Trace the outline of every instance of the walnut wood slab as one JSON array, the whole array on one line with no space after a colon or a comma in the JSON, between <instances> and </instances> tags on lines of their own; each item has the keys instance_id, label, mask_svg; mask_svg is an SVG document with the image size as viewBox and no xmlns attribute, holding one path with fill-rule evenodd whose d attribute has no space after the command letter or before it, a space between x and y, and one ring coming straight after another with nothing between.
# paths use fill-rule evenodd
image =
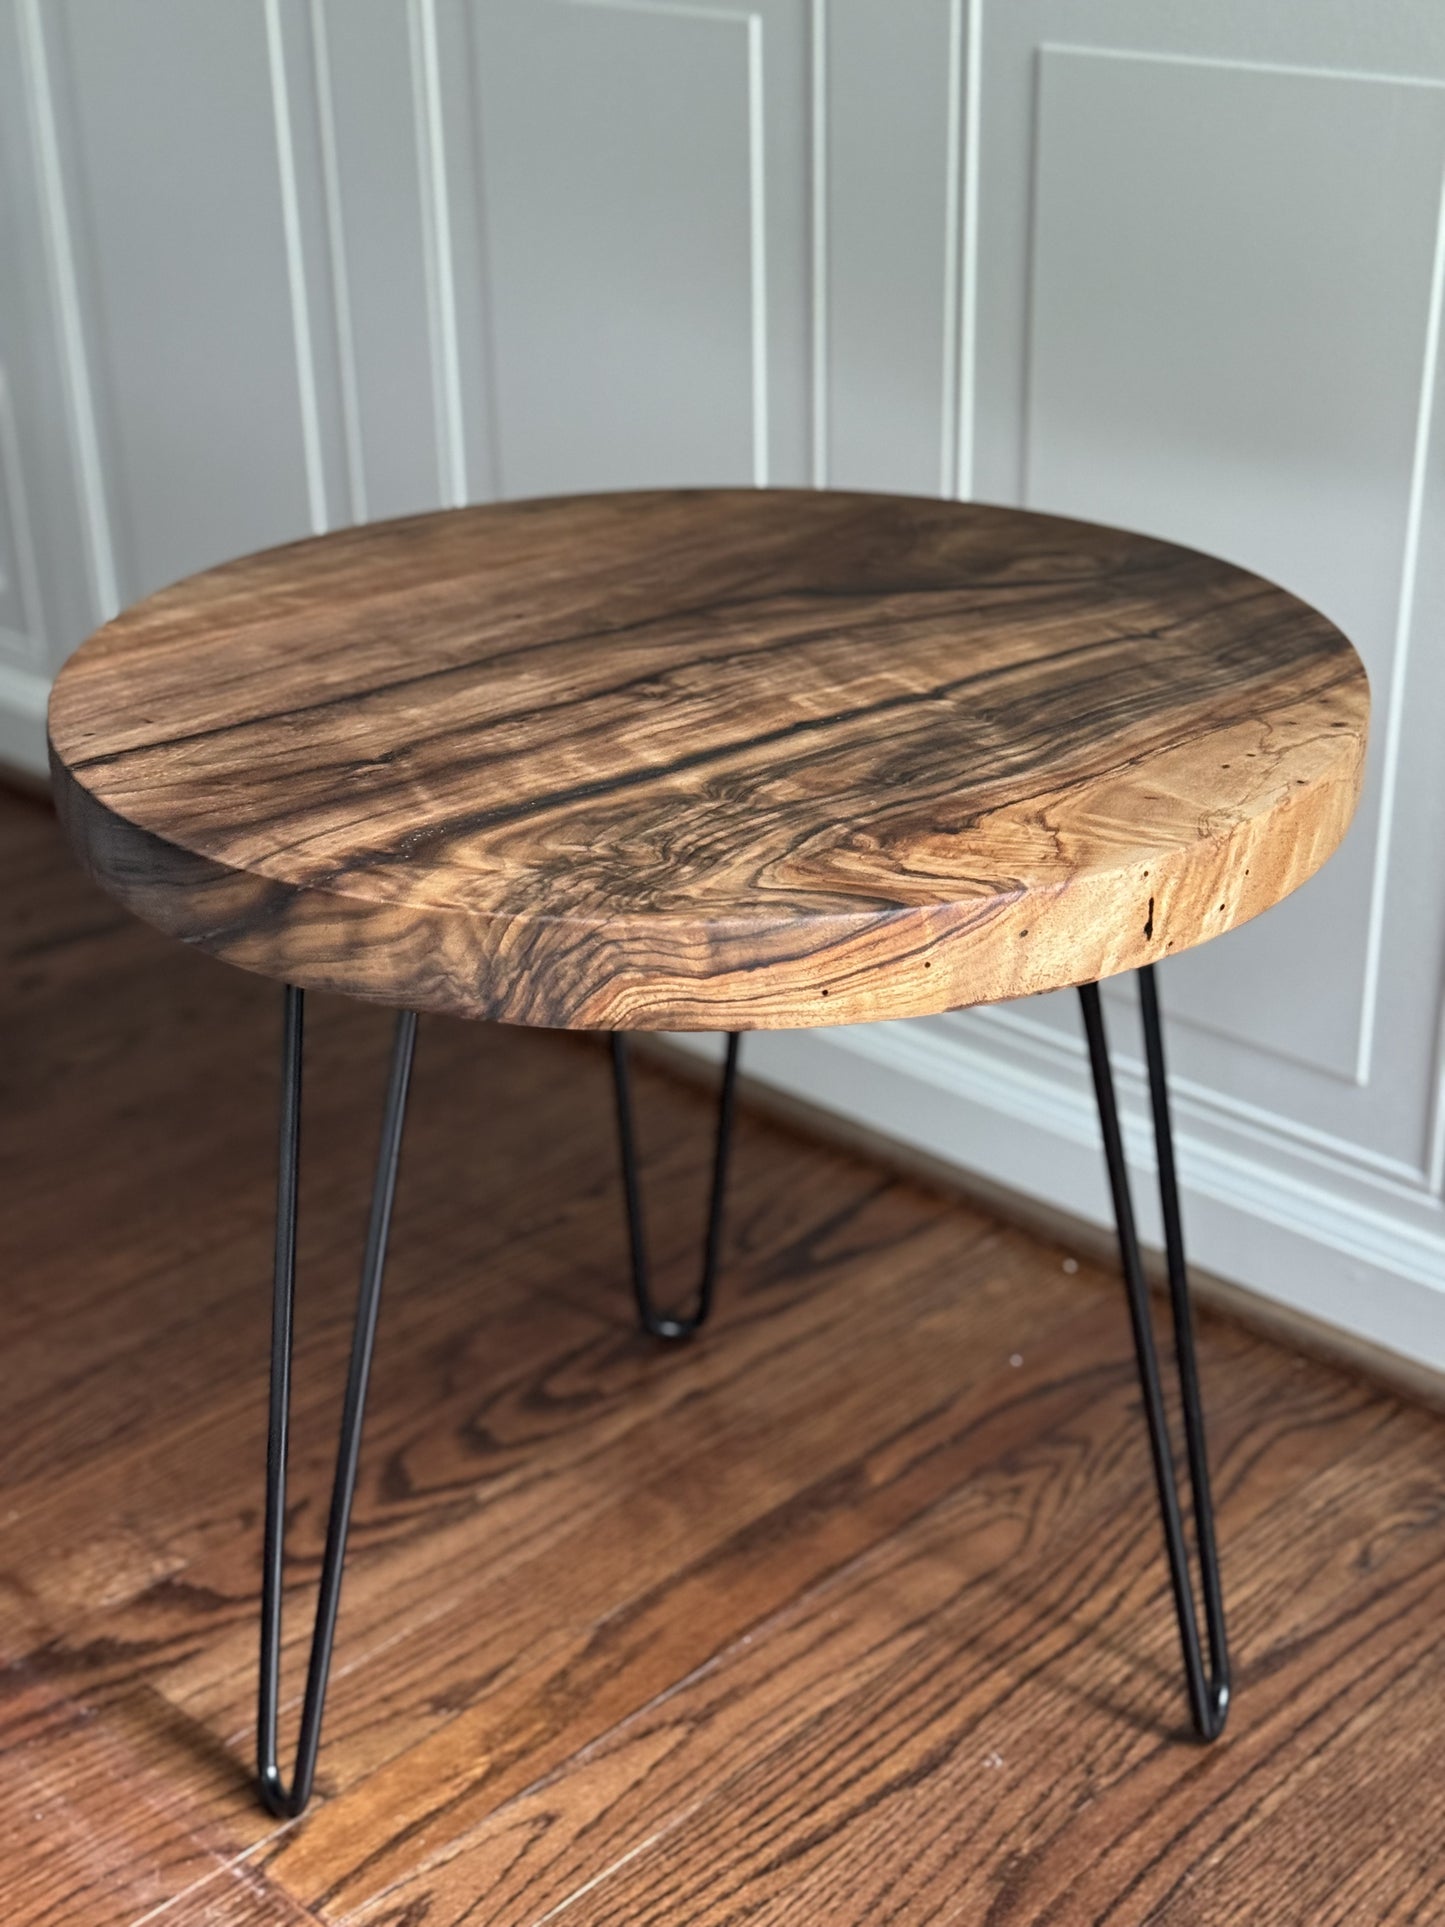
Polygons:
<instances>
[{"instance_id":1,"label":"walnut wood slab","mask_svg":"<svg viewBox=\"0 0 1445 1927\"><path fill-rule=\"evenodd\" d=\"M99 631L60 672L49 712L56 797L73 842L96 880L152 925L237 965L295 983L419 1009L565 1028L749 1028L814 1025L922 1014L1101 978L1200 943L1263 911L1307 879L1337 846L1358 797L1367 727L1368 685L1356 651L1319 612L1225 562L1129 533L1012 510L931 500L804 491L675 491L489 505L345 531L234 562L157 593Z\"/></svg>"}]
</instances>

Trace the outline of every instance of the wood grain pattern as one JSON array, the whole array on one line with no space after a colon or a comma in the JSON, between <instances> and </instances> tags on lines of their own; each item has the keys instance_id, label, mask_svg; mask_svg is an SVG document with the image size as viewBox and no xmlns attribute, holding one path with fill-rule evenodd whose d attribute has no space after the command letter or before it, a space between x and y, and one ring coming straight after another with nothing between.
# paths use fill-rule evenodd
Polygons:
<instances>
[{"instance_id":1,"label":"wood grain pattern","mask_svg":"<svg viewBox=\"0 0 1445 1927\"><path fill-rule=\"evenodd\" d=\"M1358 795L1369 708L1356 652L1325 618L1278 589L1228 564L1143 537L1018 511L926 500L793 490L607 496L489 506L349 531L233 563L153 596L91 638L57 679L49 717L56 792L70 835L94 877L153 925L239 965L305 985L426 1010L569 1028L757 1028L921 1014L1100 978L1202 942L1267 908L1309 876L1338 844Z\"/></svg>"},{"instance_id":2,"label":"wood grain pattern","mask_svg":"<svg viewBox=\"0 0 1445 1927\"><path fill-rule=\"evenodd\" d=\"M0 1861L7 1920L78 1927L542 1927L796 1927L987 1921L990 1927L1403 1927L1440 1918L1445 1815L1438 1758L1445 1460L1439 1417L1206 1316L1199 1331L1240 1695L1226 1736L1208 1752L1190 1743L1119 1280L970 1210L744 1113L738 1127L733 1225L716 1322L701 1345L659 1352L632 1331L605 1057L585 1040L428 1019L423 1025L328 1719L321 1797L298 1824L262 1814L244 1779L252 1740L278 1000L267 983L208 965L92 896L45 811L0 799L0 864L18 888L0 939L0 1276ZM289 1688L299 1688L364 1214L389 1025L360 1004L320 999L312 1012L287 1654ZM690 1284L710 1146L706 1100L641 1065L639 1098L661 1289Z\"/></svg>"}]
</instances>

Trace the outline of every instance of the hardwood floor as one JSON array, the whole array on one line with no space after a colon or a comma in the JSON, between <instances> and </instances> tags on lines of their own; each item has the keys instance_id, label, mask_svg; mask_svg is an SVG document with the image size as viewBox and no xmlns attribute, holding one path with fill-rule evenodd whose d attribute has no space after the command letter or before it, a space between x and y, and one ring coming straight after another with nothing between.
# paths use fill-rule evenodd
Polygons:
<instances>
[{"instance_id":1,"label":"hardwood floor","mask_svg":"<svg viewBox=\"0 0 1445 1927\"><path fill-rule=\"evenodd\" d=\"M1113 1277L962 1206L744 1114L718 1319L696 1345L661 1351L631 1330L605 1056L586 1040L427 1019L422 1034L316 1804L299 1823L268 1820L251 1796L279 993L134 925L77 875L41 806L0 798L4 923L0 1433L0 1914L6 1927L297 1927L316 1922L386 1927L929 1923L1364 1923L1445 1922L1440 1603L1445 1575L1445 1435L1437 1415L1210 1318L1199 1334L1238 1676L1232 1725L1210 1751L1182 1739L1183 1697L1120 1287ZM286 1731L293 1730L388 1042L383 1012L313 999L302 1196ZM685 1289L697 1251L709 1145L701 1094L645 1069L638 1090L659 1281Z\"/></svg>"}]
</instances>

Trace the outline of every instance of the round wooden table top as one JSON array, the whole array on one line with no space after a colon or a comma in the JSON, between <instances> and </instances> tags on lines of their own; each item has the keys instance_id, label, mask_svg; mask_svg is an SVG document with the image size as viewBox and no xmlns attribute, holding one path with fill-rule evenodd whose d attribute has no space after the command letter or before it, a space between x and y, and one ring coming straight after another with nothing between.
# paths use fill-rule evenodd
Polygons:
<instances>
[{"instance_id":1,"label":"round wooden table top","mask_svg":"<svg viewBox=\"0 0 1445 1927\"><path fill-rule=\"evenodd\" d=\"M399 1006L569 1028L743 1029L840 1023L928 1013L1097 979L1184 950L1261 912L1306 880L1339 843L1359 793L1368 714L1367 678L1352 645L1317 611L1238 567L1150 538L1020 511L937 500L806 491L725 490L620 494L493 505L356 528L229 563L155 594L100 630L61 670L49 712L56 796L73 841L98 881L158 928L249 970Z\"/></svg>"}]
</instances>

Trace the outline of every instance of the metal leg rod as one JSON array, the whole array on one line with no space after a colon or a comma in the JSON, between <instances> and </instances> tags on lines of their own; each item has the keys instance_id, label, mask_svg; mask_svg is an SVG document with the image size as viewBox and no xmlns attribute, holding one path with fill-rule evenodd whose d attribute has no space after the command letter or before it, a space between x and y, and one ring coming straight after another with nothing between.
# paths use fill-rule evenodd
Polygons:
<instances>
[{"instance_id":1,"label":"metal leg rod","mask_svg":"<svg viewBox=\"0 0 1445 1927\"><path fill-rule=\"evenodd\" d=\"M1174 1325L1175 1352L1183 1405L1187 1458L1209 1649L1207 1667L1201 1646L1193 1583L1149 1305L1149 1294L1139 1247L1098 986L1080 986L1080 998L1110 1182L1127 1297L1194 1727L1201 1740L1214 1740L1225 1725L1230 1689L1224 1618L1190 1310L1157 997L1151 968L1139 972Z\"/></svg>"},{"instance_id":2,"label":"metal leg rod","mask_svg":"<svg viewBox=\"0 0 1445 1927\"><path fill-rule=\"evenodd\" d=\"M278 1763L279 1687L287 1459L292 1352L303 1045L303 994L288 986L285 998L281 1132L272 1340L258 1708L258 1786L264 1805L280 1818L298 1815L308 1802L313 1784L359 1457L360 1443L417 1026L415 1012L398 1013L354 1330L311 1649L292 1782L287 1788Z\"/></svg>"},{"instance_id":3,"label":"metal leg rod","mask_svg":"<svg viewBox=\"0 0 1445 1927\"><path fill-rule=\"evenodd\" d=\"M634 1135L628 1041L624 1033L614 1032L611 1041L617 1121L630 1246L633 1288L640 1325L650 1335L669 1340L688 1338L701 1329L711 1312L721 1242L727 1174L734 1116L736 1076L740 1041L738 1033L728 1035L718 1117L701 1277L694 1311L685 1317L659 1312L653 1302Z\"/></svg>"},{"instance_id":4,"label":"metal leg rod","mask_svg":"<svg viewBox=\"0 0 1445 1927\"><path fill-rule=\"evenodd\" d=\"M1223 1599L1216 1544L1214 1513L1194 1342L1194 1332L1173 1146L1159 1003L1153 967L1145 966L1138 975L1155 1138L1177 1368L1181 1385L1187 1461L1194 1502L1195 1526L1212 1673L1210 1696L1217 1705L1216 1733L1223 1724L1229 1693L1229 1668Z\"/></svg>"}]
</instances>

